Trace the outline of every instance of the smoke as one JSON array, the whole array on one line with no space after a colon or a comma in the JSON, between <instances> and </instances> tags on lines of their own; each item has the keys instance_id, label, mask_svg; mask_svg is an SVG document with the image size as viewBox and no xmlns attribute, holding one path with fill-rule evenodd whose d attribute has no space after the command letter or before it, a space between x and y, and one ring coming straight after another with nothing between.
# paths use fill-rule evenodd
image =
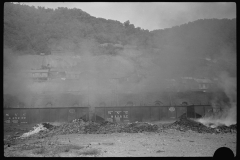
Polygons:
<instances>
[{"instance_id":1,"label":"smoke","mask_svg":"<svg viewBox=\"0 0 240 160\"><path fill-rule=\"evenodd\" d=\"M89 39L80 41L78 48L74 50L75 54L68 55L66 50L64 55L47 55L43 56L33 55L27 55L17 56L12 50L4 51L4 95L8 94L14 96L27 107L45 107L49 102L54 106L72 106L72 103L77 103L81 106L99 106L100 102L105 102L108 106L113 105L125 105L129 101L134 101L135 104L139 103L144 93L153 92L158 92L162 91L166 88L162 83L166 77L163 71L159 65L153 61L156 56L145 53L147 52L151 53L151 51L144 49L138 49L129 47L125 47L114 54L110 54L103 52L96 41ZM71 73L76 73L80 77L76 80L54 80L38 83L33 81L27 74L26 70L36 69L40 69L42 65L46 65L49 64L53 69L67 72L67 77ZM123 94L129 94L128 98L123 98ZM130 95L134 95L138 98L129 98ZM54 47L59 48L56 43ZM70 98L70 94L75 98ZM62 45L62 41L58 45Z\"/></svg>"},{"instance_id":2,"label":"smoke","mask_svg":"<svg viewBox=\"0 0 240 160\"><path fill-rule=\"evenodd\" d=\"M220 125L224 125L228 126L234 124L236 124L237 113L236 102L237 104L236 87L236 77L230 77L228 73L226 72L222 72L219 76L219 84L222 89L227 96L229 101L224 101L223 99L219 99L222 97L218 97L212 100L213 113L204 117L205 118L198 119L197 121L202 123L207 126L214 127L216 127Z\"/></svg>"},{"instance_id":3,"label":"smoke","mask_svg":"<svg viewBox=\"0 0 240 160\"><path fill-rule=\"evenodd\" d=\"M212 62L210 66L208 66L208 72L211 74L219 75L217 77L218 79L217 84L220 91L218 89L215 93L215 96L213 100L212 98L211 104L213 108L213 113L209 114L208 114L203 118L196 120L207 126L210 126L215 127L220 125L224 125L228 126L232 124L236 124L237 112L236 114L237 108L236 106L237 102L237 98L236 75L236 49L230 44L222 46L221 52L217 54L215 54L212 58ZM223 92L225 94L219 94L219 92Z\"/></svg>"},{"instance_id":4,"label":"smoke","mask_svg":"<svg viewBox=\"0 0 240 160\"><path fill-rule=\"evenodd\" d=\"M55 49L59 49L65 54L61 55L57 51L55 55L49 55L43 56L33 55L15 56L12 51L4 51L4 94L10 94L15 96L27 106L37 107L45 107L49 102L54 106L71 106L77 103L82 106L99 106L100 102L105 102L108 106L113 105L125 105L129 101L133 101L135 105L142 103L153 103L160 98L160 93L166 90L165 80L168 78L178 77L182 75L183 71L187 71L197 64L185 55L186 48L184 46L162 45L161 49L155 50L151 48L142 48L134 46L124 46L122 50L111 50L111 52L107 52L93 39L79 40L79 44L72 45L71 42L62 40L58 43L54 43ZM77 75L79 79L71 80L58 80L51 80L46 82L38 83L33 82L31 78L22 73L33 68L40 69L42 64L46 65L49 64L53 69L67 72L67 76L72 73ZM226 74L229 72L219 75L219 84L230 99L230 105L225 103L219 103L226 108L227 111L219 119L225 119L234 116L234 105L236 102L236 79L233 74ZM225 54L224 58L218 58L218 61L223 61L219 66L227 66L222 64L234 64L236 59L232 55L231 63L225 63L225 60L229 54ZM234 66L228 65L230 72ZM69 48L74 48L69 54ZM218 102L212 101L213 106ZM75 96L71 98L70 94Z\"/></svg>"},{"instance_id":5,"label":"smoke","mask_svg":"<svg viewBox=\"0 0 240 160\"><path fill-rule=\"evenodd\" d=\"M15 97L16 104L16 105L20 106L19 105L25 102L27 103L28 101L30 104L30 100L29 97L31 97L31 92L29 92L28 87L29 84L31 84L31 79L28 79L28 78L25 74L23 66L19 63L18 58L11 49L4 49L4 95L11 95L14 97ZM4 103L6 103L6 99L4 97Z\"/></svg>"}]
</instances>

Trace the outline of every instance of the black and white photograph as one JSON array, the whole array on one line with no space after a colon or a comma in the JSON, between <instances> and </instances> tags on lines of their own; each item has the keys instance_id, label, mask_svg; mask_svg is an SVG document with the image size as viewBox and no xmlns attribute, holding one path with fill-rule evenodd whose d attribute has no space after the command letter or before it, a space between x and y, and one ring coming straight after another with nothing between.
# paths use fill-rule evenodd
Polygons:
<instances>
[{"instance_id":1,"label":"black and white photograph","mask_svg":"<svg viewBox=\"0 0 240 160\"><path fill-rule=\"evenodd\" d=\"M4 2L3 9L3 121L4 157L178 157L210 157L231 158L237 156L237 73L236 14L237 4L233 2Z\"/></svg>"}]
</instances>

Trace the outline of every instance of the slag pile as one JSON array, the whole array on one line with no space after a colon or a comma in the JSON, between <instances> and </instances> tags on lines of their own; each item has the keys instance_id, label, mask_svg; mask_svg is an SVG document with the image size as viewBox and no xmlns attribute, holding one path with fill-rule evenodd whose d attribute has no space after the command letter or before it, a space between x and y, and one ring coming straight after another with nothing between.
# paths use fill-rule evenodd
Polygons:
<instances>
[{"instance_id":1,"label":"slag pile","mask_svg":"<svg viewBox=\"0 0 240 160\"><path fill-rule=\"evenodd\" d=\"M151 132L156 132L165 130L170 129L175 129L184 132L190 130L200 133L232 133L236 132L237 125L225 126L219 126L215 128L210 127L206 126L199 122L195 120L187 118L186 114L182 114L177 121L169 125L159 128L157 125L145 122L123 123L114 123L106 121L99 123L89 121L85 121L81 119L77 119L70 123L66 123L58 126L55 126L49 123L44 123L40 124L31 131L20 136L21 138L34 137L42 138L56 135L77 134L98 134L121 133L128 133Z\"/></svg>"},{"instance_id":2,"label":"slag pile","mask_svg":"<svg viewBox=\"0 0 240 160\"><path fill-rule=\"evenodd\" d=\"M155 132L158 130L158 126L154 124L152 124L145 122L138 122L122 124L114 123L106 121L99 123L81 120L82 119L77 119L70 123L66 123L59 126L54 126L48 123L45 123L44 125L46 129L42 129L36 134L31 134L31 137L36 137L34 136L41 137L41 138L55 135L76 134L99 134L120 133L129 133L150 132Z\"/></svg>"},{"instance_id":3,"label":"slag pile","mask_svg":"<svg viewBox=\"0 0 240 160\"><path fill-rule=\"evenodd\" d=\"M179 117L179 119L175 122L169 125L164 127L164 129L174 129L178 130L183 131L191 130L200 133L229 133L236 132L237 126L237 124L228 126L223 126L225 125L214 127L216 128L208 127L206 126L201 123L196 121L192 119L187 118L186 114L183 114L183 115Z\"/></svg>"},{"instance_id":4,"label":"slag pile","mask_svg":"<svg viewBox=\"0 0 240 160\"><path fill-rule=\"evenodd\" d=\"M106 121L99 123L80 120L79 122L79 120L72 123L68 123L61 126L60 126L53 131L61 134L71 134L75 133L90 134L102 134L115 133L119 133L124 132L129 133L148 132L154 132L158 130L158 129L157 125L152 124L144 122L138 123L140 122L138 122L123 124L114 123Z\"/></svg>"}]
</instances>

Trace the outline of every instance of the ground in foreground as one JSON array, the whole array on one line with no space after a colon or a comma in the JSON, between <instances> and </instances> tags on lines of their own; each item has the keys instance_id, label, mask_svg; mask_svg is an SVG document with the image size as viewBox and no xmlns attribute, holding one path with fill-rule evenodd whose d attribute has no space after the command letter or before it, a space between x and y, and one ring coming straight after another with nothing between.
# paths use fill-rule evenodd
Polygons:
<instances>
[{"instance_id":1,"label":"ground in foreground","mask_svg":"<svg viewBox=\"0 0 240 160\"><path fill-rule=\"evenodd\" d=\"M57 135L49 137L37 139L26 139L19 143L4 146L4 156L9 157L160 157L173 156L182 157L180 156L189 157L201 156L206 157L212 157L215 151L220 147L229 147L233 152L236 157L236 133L222 133L218 134L202 133L198 133L190 130L185 132L183 132L173 129L168 129L161 132L128 133L97 134L79 134Z\"/></svg>"}]
</instances>

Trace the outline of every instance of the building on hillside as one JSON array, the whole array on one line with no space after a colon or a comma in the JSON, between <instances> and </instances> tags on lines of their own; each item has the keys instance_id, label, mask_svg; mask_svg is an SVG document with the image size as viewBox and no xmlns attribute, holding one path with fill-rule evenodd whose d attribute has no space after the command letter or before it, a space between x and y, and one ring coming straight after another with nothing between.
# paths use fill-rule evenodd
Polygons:
<instances>
[{"instance_id":1,"label":"building on hillside","mask_svg":"<svg viewBox=\"0 0 240 160\"><path fill-rule=\"evenodd\" d=\"M62 70L53 68L49 70L49 79L60 79L65 80L66 78L66 74L65 70Z\"/></svg>"},{"instance_id":2,"label":"building on hillside","mask_svg":"<svg viewBox=\"0 0 240 160\"><path fill-rule=\"evenodd\" d=\"M182 77L177 81L178 85L177 87L179 91L197 91L206 92L211 90L212 89L212 85L213 83L210 79L206 78L203 78L199 79L201 78L186 77Z\"/></svg>"},{"instance_id":3,"label":"building on hillside","mask_svg":"<svg viewBox=\"0 0 240 160\"><path fill-rule=\"evenodd\" d=\"M203 79L191 77L180 77L182 78L174 79L169 79L165 82L167 82L167 91L169 92L171 103L175 105L181 105L200 104L208 104L210 103L211 95L214 85L213 81L207 78L201 78Z\"/></svg>"},{"instance_id":4,"label":"building on hillside","mask_svg":"<svg viewBox=\"0 0 240 160\"><path fill-rule=\"evenodd\" d=\"M37 69L35 70L31 70L25 71L28 73L29 77L33 79L35 81L44 81L48 80L49 76L49 69Z\"/></svg>"},{"instance_id":5,"label":"building on hillside","mask_svg":"<svg viewBox=\"0 0 240 160\"><path fill-rule=\"evenodd\" d=\"M205 78L203 79L199 79L195 78L194 80L198 83L198 90L200 90L204 92L205 92L210 89L211 89L212 85L213 82L209 79Z\"/></svg>"},{"instance_id":6,"label":"building on hillside","mask_svg":"<svg viewBox=\"0 0 240 160\"><path fill-rule=\"evenodd\" d=\"M66 79L74 80L75 79L80 79L81 75L80 77L81 73L82 72L72 71L66 71Z\"/></svg>"},{"instance_id":7,"label":"building on hillside","mask_svg":"<svg viewBox=\"0 0 240 160\"><path fill-rule=\"evenodd\" d=\"M101 47L110 47L119 48L123 48L123 45L121 44L105 43L98 45Z\"/></svg>"}]
</instances>

